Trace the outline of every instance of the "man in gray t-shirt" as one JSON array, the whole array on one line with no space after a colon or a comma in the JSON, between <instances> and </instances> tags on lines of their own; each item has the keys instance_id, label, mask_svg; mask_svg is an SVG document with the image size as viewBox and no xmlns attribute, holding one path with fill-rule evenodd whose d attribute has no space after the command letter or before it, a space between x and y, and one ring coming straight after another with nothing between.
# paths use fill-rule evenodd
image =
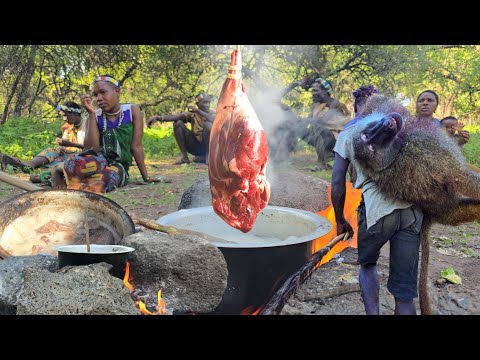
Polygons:
<instances>
[{"instance_id":1,"label":"man in gray t-shirt","mask_svg":"<svg viewBox=\"0 0 480 360\"><path fill-rule=\"evenodd\" d=\"M332 176L332 184L331 195L337 223L337 235L347 231L353 234L353 230L350 224L345 219L343 214L346 190L345 186L347 170L350 162L355 169L357 177L353 186L362 189L362 201L358 209L358 253L360 265L359 280L366 313L371 314L379 314L379 283L376 265L381 249L386 242L390 240L390 254L389 277L387 288L395 298L395 314L416 314L413 299L418 296L417 289L418 264L420 237L420 233L423 217L421 210L412 204L401 200L390 198L380 192L374 181L366 176L362 168L355 159L353 148L353 135L361 130L371 121L380 119L384 114L372 114L345 128L340 134L334 148L335 158Z\"/></svg>"}]
</instances>

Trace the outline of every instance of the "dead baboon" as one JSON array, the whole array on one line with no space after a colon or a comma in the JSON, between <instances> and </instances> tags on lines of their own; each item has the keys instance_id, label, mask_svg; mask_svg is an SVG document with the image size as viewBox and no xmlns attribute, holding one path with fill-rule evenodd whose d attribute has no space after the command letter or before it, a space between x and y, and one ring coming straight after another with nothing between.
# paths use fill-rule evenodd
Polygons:
<instances>
[{"instance_id":1,"label":"dead baboon","mask_svg":"<svg viewBox=\"0 0 480 360\"><path fill-rule=\"evenodd\" d=\"M455 225L480 219L480 176L469 168L457 143L446 135L445 131L433 122L417 121L411 118L407 121L397 112L386 113L373 113L364 119L364 127L354 135L353 144L355 157L367 175L375 181L382 192L392 197L414 203L424 211L424 218L421 234L422 253L419 286L420 309L422 314L432 314L427 289L427 282L429 255L429 236L431 225L436 222L448 225Z\"/></svg>"}]
</instances>

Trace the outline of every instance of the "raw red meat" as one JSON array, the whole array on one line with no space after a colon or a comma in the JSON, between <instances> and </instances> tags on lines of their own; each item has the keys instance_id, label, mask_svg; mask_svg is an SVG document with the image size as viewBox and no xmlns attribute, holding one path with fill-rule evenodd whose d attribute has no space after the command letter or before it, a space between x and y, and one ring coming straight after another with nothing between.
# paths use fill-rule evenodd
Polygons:
<instances>
[{"instance_id":1,"label":"raw red meat","mask_svg":"<svg viewBox=\"0 0 480 360\"><path fill-rule=\"evenodd\" d=\"M223 86L218 103L215 117L210 136L208 164L213 210L229 225L246 233L252 229L258 213L267 205L270 197L270 186L265 176L265 170L268 157L268 146L266 134L259 121L256 114L247 97L241 78L241 57L239 49L232 53L228 76Z\"/></svg>"}]
</instances>

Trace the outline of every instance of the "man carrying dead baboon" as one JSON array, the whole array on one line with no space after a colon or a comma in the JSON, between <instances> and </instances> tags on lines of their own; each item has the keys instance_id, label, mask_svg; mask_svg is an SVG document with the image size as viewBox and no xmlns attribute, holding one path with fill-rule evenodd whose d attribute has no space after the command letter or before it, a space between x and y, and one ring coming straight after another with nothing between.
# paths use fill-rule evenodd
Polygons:
<instances>
[{"instance_id":1,"label":"man carrying dead baboon","mask_svg":"<svg viewBox=\"0 0 480 360\"><path fill-rule=\"evenodd\" d=\"M436 222L448 225L454 225L480 219L480 177L469 169L457 144L436 124L414 119L402 105L374 94L367 101L364 112L365 117L354 126L344 129L335 148L336 155L332 180L332 199L337 221L337 232L353 231L350 225L343 219L343 207L345 196L343 189L346 165L352 158L359 174L355 185L362 187L366 211L359 209L358 249L360 264L360 285L367 314L378 314L378 277L375 267L377 256L371 257L367 256L379 236L384 243L390 239L390 272L388 288L395 298L395 314L416 314L413 299L416 295L416 280L418 261L418 230L422 247L422 255L419 288L421 314L431 314L427 285L429 250L429 234L432 223ZM385 215L385 200L395 205L395 209ZM411 209L408 222L404 218L405 209ZM421 223L421 231L417 228ZM379 228L379 221L383 222Z\"/></svg>"},{"instance_id":2,"label":"man carrying dead baboon","mask_svg":"<svg viewBox=\"0 0 480 360\"><path fill-rule=\"evenodd\" d=\"M332 185L331 196L336 218L337 230L339 234L347 231L353 234L353 229L344 217L343 213L346 190L345 185L347 170L350 162L355 169L357 175L354 184L354 188L362 188L362 200L358 210L358 253L360 266L359 275L360 286L365 309L367 315L380 314L379 293L379 282L376 264L380 254L380 250L386 242L390 240L390 271L387 288L393 295L395 299L395 314L411 315L416 313L413 300L417 295L417 280L420 237L423 215L419 208L408 202L384 195L373 180L367 176L355 158L352 145L354 133L369 120L360 118L358 122L346 127L339 136L334 149L335 155L332 177Z\"/></svg>"}]
</instances>

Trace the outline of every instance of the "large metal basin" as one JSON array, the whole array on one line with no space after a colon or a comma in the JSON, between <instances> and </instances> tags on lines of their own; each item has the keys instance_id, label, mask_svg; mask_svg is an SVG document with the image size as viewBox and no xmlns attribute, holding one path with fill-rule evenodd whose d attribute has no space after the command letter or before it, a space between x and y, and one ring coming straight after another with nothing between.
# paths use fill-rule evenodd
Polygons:
<instances>
[{"instance_id":1,"label":"large metal basin","mask_svg":"<svg viewBox=\"0 0 480 360\"><path fill-rule=\"evenodd\" d=\"M22 256L35 255L41 253L57 256L56 246L74 244L86 244L86 231L88 230L90 242L94 244L118 244L122 238L134 233L135 229L132 220L124 209L111 200L97 194L78 190L37 190L16 196L0 204L0 246L11 255Z\"/></svg>"}]
</instances>

